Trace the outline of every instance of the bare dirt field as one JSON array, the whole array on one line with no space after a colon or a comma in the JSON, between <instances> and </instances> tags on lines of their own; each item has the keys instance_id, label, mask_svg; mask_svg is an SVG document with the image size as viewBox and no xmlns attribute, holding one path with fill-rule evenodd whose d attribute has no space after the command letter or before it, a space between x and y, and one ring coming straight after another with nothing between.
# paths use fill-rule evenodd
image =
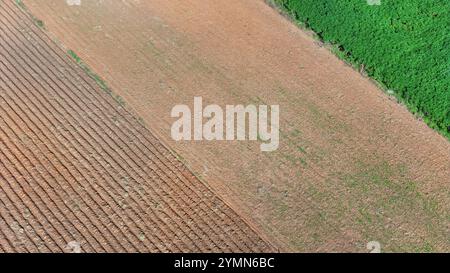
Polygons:
<instances>
[{"instance_id":1,"label":"bare dirt field","mask_svg":"<svg viewBox=\"0 0 450 273\"><path fill-rule=\"evenodd\" d=\"M15 3L1 0L0 5L0 252L61 252L78 251L78 245L83 252L228 252L273 251L272 246L266 242L224 202L202 183L135 118L91 79L62 49L52 42Z\"/></svg>"},{"instance_id":2,"label":"bare dirt field","mask_svg":"<svg viewBox=\"0 0 450 273\"><path fill-rule=\"evenodd\" d=\"M370 81L339 60L313 39L260 0L254 1L232 0L156 0L152 1L114 0L82 1L80 6L68 6L64 0L24 0L25 4L34 15L43 21L48 32L68 49L72 49L126 101L127 107L139 115L155 135L174 149L194 172L266 234L284 251L348 251L365 252L367 241L379 241L383 251L450 251L450 143L387 96ZM270 153L262 153L257 142L176 142L171 139L170 128L174 121L169 114L175 104L192 104L194 96L202 96L205 104L257 104L280 105L281 143L278 151Z\"/></svg>"}]
</instances>

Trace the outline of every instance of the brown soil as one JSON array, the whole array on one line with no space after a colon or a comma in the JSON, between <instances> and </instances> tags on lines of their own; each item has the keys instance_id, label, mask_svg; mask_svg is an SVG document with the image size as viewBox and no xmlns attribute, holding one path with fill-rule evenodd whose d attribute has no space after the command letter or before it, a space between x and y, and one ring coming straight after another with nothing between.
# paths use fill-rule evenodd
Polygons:
<instances>
[{"instance_id":1,"label":"brown soil","mask_svg":"<svg viewBox=\"0 0 450 273\"><path fill-rule=\"evenodd\" d=\"M386 95L371 82L349 67L262 1L222 0L156 0L152 1L122 0L82 1L82 6L69 6L63 1L43 0L39 1L25 0L27 6L35 16L43 20L48 30L67 47L74 50L125 99L129 107L139 114L158 137L172 147L184 158L184 162L237 209L286 250L301 251L366 251L367 241L380 241L383 251L450 251L450 144ZM173 142L170 136L171 110L175 104L192 104L193 96L202 96L205 104L279 104L281 111L281 146L277 152L262 153L257 142Z\"/></svg>"},{"instance_id":2,"label":"brown soil","mask_svg":"<svg viewBox=\"0 0 450 273\"><path fill-rule=\"evenodd\" d=\"M229 252L274 251L272 247L266 242L226 204L201 182L143 126L125 109L103 90L59 47L48 38L14 2L0 0L0 252L56 252L73 251L68 244L74 241L79 243L83 252Z\"/></svg>"}]
</instances>

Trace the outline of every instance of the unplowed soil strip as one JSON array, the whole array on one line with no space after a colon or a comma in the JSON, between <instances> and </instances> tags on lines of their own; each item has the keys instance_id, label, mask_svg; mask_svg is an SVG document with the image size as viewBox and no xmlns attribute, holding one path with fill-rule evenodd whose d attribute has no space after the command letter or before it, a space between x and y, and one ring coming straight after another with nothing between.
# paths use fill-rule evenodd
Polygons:
<instances>
[{"instance_id":1,"label":"unplowed soil strip","mask_svg":"<svg viewBox=\"0 0 450 273\"><path fill-rule=\"evenodd\" d=\"M74 241L80 243L82 250L90 252L135 252L166 252L207 251L220 252L265 251L274 250L251 227L179 162L163 145L125 109L101 88L76 64L33 23L32 18L12 1L0 2L0 236L0 252L54 252L71 251L67 244Z\"/></svg>"},{"instance_id":2,"label":"unplowed soil strip","mask_svg":"<svg viewBox=\"0 0 450 273\"><path fill-rule=\"evenodd\" d=\"M124 98L129 108L138 113L157 136L172 147L184 158L184 162L238 209L274 239L293 251L366 251L367 241L380 241L383 251L448 251L450 247L450 144L386 95L371 82L346 65L262 1L222 0L82 1L80 6L68 6L65 1L43 0L24 0L32 14L43 21L49 33L69 49L73 50L112 86L112 90ZM173 142L170 136L171 108L178 104L192 104L193 96L202 96L205 104L231 105L244 104L279 104L281 111L281 145L277 152L261 153L258 142ZM155 153L156 148L133 144L133 152ZM138 157L129 167L137 170L146 159ZM165 175L168 169L155 169L155 175ZM196 190L191 187L183 188L187 197ZM171 172L169 178L187 182ZM172 195L178 191L169 187L163 189ZM58 70L51 66L52 61L45 64L52 71ZM122 125L127 130L133 135L133 128ZM81 144L88 146L91 139L86 134L87 142ZM102 143L113 143L120 140L113 139ZM100 158L98 169L105 163ZM118 161L116 167L129 160ZM74 104L68 102L61 110ZM3 11L5 19L10 12ZM210 207L204 207L205 214Z\"/></svg>"}]
</instances>

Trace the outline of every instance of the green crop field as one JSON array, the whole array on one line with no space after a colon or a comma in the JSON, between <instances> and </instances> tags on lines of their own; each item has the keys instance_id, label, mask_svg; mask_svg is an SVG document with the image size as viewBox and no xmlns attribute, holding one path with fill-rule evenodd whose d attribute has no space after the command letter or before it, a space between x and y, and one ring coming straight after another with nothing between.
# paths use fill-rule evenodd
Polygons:
<instances>
[{"instance_id":1,"label":"green crop field","mask_svg":"<svg viewBox=\"0 0 450 273\"><path fill-rule=\"evenodd\" d=\"M339 49L337 54L356 66L363 65L368 75L380 83L384 88L394 91L395 96L408 106L410 110L421 117L430 126L450 138L450 0L380 0L381 5L369 5L370 0L274 0L278 5L304 26L311 29L325 42L332 44Z\"/></svg>"}]
</instances>

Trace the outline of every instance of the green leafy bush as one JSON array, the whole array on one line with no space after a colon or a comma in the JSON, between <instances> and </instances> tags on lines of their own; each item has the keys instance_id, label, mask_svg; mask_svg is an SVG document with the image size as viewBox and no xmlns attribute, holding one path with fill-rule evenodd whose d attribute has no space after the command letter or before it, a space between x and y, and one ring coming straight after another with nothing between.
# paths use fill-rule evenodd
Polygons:
<instances>
[{"instance_id":1,"label":"green leafy bush","mask_svg":"<svg viewBox=\"0 0 450 273\"><path fill-rule=\"evenodd\" d=\"M381 0L381 5L369 5L367 0L274 0L278 4L296 19L315 32L322 40L337 45L345 54L338 54L354 64L363 64L368 75L389 89L393 90L398 98L402 100L409 108L413 112L419 115L433 128L450 138L450 0Z\"/></svg>"}]
</instances>

